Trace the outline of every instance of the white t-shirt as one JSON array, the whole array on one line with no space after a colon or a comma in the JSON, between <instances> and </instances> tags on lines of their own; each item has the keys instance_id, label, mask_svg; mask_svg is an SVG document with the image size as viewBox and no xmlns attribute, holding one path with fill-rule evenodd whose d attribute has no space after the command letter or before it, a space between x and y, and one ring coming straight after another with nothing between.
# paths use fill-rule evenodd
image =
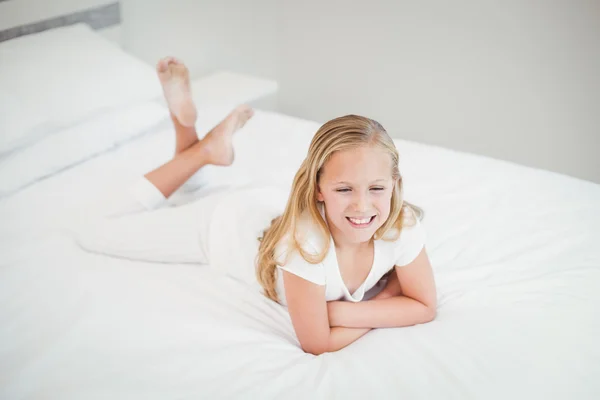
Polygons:
<instances>
[{"instance_id":1,"label":"white t-shirt","mask_svg":"<svg viewBox=\"0 0 600 400\"><path fill-rule=\"evenodd\" d=\"M287 261L284 266L278 266L277 275L277 292L281 303L287 305L283 280L283 274L278 270L285 270L311 282L326 286L326 301L341 300L360 302L365 297L365 293L375 286L382 277L395 266L405 266L413 261L421 251L426 241L426 234L419 220L415 217L415 225L403 227L399 237L396 241L375 240L373 265L366 279L354 292L350 293L343 281L337 260L333 238L329 237L330 243L329 250L322 262L318 264L312 264L306 261L297 250L292 250L287 259L284 258L290 250L286 244L289 236L280 242L275 251L276 260L282 262ZM318 254L320 235L314 222L310 222L309 218L305 218L299 225L299 238L302 242L304 251L314 254ZM321 215L324 216L324 209L320 207Z\"/></svg>"}]
</instances>

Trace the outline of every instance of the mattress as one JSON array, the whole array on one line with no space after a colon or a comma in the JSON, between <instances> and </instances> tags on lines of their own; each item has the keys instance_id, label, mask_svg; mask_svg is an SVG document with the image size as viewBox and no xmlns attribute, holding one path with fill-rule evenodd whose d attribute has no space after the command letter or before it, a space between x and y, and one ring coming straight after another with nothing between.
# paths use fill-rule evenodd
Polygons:
<instances>
[{"instance_id":1,"label":"mattress","mask_svg":"<svg viewBox=\"0 0 600 400\"><path fill-rule=\"evenodd\" d=\"M174 148L173 132L166 128L143 136L40 181L0 201L0 398L120 399L209 398L398 398L413 399L600 398L600 346L597 339L600 332L600 185L515 164L397 139L406 200L424 208L428 250L438 287L438 316L432 323L402 328L377 329L338 352L315 356L302 352L286 309L207 265L150 263L108 257L83 251L64 232L94 211L90 207L169 158ZM261 111L235 136L236 160L232 167L208 167L205 171L213 187L263 183L289 185L319 124L275 113ZM201 116L201 129L206 130L224 115L216 112ZM193 201L201 190L180 201Z\"/></svg>"}]
</instances>

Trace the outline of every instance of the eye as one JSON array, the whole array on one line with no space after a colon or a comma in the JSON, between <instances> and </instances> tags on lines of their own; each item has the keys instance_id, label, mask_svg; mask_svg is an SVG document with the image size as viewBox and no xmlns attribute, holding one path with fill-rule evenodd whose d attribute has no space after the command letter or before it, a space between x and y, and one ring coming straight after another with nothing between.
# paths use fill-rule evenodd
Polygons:
<instances>
[{"instance_id":1,"label":"eye","mask_svg":"<svg viewBox=\"0 0 600 400\"><path fill-rule=\"evenodd\" d=\"M336 192L346 192L350 191L350 189L336 189Z\"/></svg>"},{"instance_id":2,"label":"eye","mask_svg":"<svg viewBox=\"0 0 600 400\"><path fill-rule=\"evenodd\" d=\"M380 191L382 191L386 189L383 187L373 187L375 188L371 188L371 190Z\"/></svg>"}]
</instances>

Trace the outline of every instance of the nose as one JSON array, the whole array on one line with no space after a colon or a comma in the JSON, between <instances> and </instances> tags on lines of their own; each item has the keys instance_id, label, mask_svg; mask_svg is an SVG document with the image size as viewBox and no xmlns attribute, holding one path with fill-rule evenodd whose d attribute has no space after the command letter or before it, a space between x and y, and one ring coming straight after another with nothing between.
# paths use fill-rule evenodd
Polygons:
<instances>
[{"instance_id":1,"label":"nose","mask_svg":"<svg viewBox=\"0 0 600 400\"><path fill-rule=\"evenodd\" d=\"M368 194L362 193L363 192L359 192L355 195L354 202L354 206L355 212L360 213L362 213L366 211L368 206Z\"/></svg>"}]
</instances>

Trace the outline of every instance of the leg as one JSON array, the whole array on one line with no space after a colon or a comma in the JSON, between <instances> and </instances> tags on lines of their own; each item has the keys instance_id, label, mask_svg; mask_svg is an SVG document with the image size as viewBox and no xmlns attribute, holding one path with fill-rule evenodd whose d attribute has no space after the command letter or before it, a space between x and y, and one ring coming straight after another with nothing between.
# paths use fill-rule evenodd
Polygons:
<instances>
[{"instance_id":1,"label":"leg","mask_svg":"<svg viewBox=\"0 0 600 400\"><path fill-rule=\"evenodd\" d=\"M145 178L153 184L164 196L168 197L197 171L204 166L209 164L223 166L231 165L234 158L232 142L232 136L234 132L241 128L252 115L252 109L247 106L240 106L233 111L218 125L209 132L202 140L195 143L188 148L175 155L172 160L145 175Z\"/></svg>"},{"instance_id":2,"label":"leg","mask_svg":"<svg viewBox=\"0 0 600 400\"><path fill-rule=\"evenodd\" d=\"M170 116L174 126L176 135L176 142L175 155L179 154L194 144L198 142L198 138L196 130L194 126L190 127L187 127L181 124L177 118L171 113Z\"/></svg>"},{"instance_id":3,"label":"leg","mask_svg":"<svg viewBox=\"0 0 600 400\"><path fill-rule=\"evenodd\" d=\"M188 148L199 140L195 128L195 124L197 117L197 112L192 97L189 79L189 72L186 66L180 61L172 57L166 57L159 60L156 67L157 73L162 86L164 95L170 110L171 116L176 134L176 146L175 155Z\"/></svg>"},{"instance_id":4,"label":"leg","mask_svg":"<svg viewBox=\"0 0 600 400\"><path fill-rule=\"evenodd\" d=\"M151 183L167 198L171 196L175 191L202 167L210 163L210 156L207 147L203 141L196 143L189 148L175 155L175 157L160 167L148 173L144 177Z\"/></svg>"},{"instance_id":5,"label":"leg","mask_svg":"<svg viewBox=\"0 0 600 400\"><path fill-rule=\"evenodd\" d=\"M242 127L253 114L252 108L244 105L237 107L218 125L214 128L200 141L195 131L196 109L192 102L187 69L183 63L168 57L159 61L157 69L175 128L176 136L176 153L172 160L145 175L146 179L156 187L165 197L169 197L175 191L202 167L209 164L225 166L229 165L233 162L234 156L232 142L232 134Z\"/></svg>"},{"instance_id":6,"label":"leg","mask_svg":"<svg viewBox=\"0 0 600 400\"><path fill-rule=\"evenodd\" d=\"M80 247L90 252L134 260L167 263L194 263L207 264L210 259L209 245L210 229L214 211L221 200L221 195L217 193L203 197L194 202L177 207L168 207L149 212L136 212L111 218L101 218L94 221L84 217L85 224L74 227L71 231L73 238Z\"/></svg>"}]
</instances>

